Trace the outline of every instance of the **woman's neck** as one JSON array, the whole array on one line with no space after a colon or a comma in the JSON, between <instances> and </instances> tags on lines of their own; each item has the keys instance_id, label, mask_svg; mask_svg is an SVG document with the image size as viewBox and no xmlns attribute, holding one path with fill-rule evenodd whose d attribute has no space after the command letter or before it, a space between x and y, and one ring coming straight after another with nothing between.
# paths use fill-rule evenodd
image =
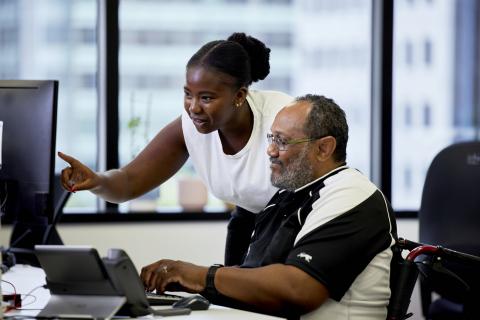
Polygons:
<instances>
[{"instance_id":1,"label":"woman's neck","mask_svg":"<svg viewBox=\"0 0 480 320\"><path fill-rule=\"evenodd\" d=\"M253 113L247 101L245 101L243 105L239 108L234 120L229 124L228 128L224 128L217 130L222 144L223 152L226 154L232 155L238 153L242 149L243 149L249 140L253 129L254 119Z\"/></svg>"}]
</instances>

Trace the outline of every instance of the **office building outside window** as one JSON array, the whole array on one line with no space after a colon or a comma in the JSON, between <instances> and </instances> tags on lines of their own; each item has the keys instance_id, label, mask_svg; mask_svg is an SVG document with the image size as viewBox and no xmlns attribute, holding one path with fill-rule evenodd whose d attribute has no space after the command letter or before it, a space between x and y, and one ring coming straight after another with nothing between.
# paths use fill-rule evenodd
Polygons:
<instances>
[{"instance_id":1,"label":"office building outside window","mask_svg":"<svg viewBox=\"0 0 480 320\"><path fill-rule=\"evenodd\" d=\"M405 110L404 121L405 125L407 128L413 125L412 121L413 117L412 112L412 108L410 104L408 102L405 106Z\"/></svg>"},{"instance_id":2,"label":"office building outside window","mask_svg":"<svg viewBox=\"0 0 480 320\"><path fill-rule=\"evenodd\" d=\"M97 141L96 119L97 115L97 95L95 79L97 64L96 26L97 4L96 0L73 0L69 1L47 0L38 1L32 0L2 0L0 4L0 79L55 79L59 81L57 140L57 149L76 157L95 170L96 163ZM77 212L82 211L94 212L96 204L95 197L87 192L79 192L72 196L68 206L75 207ZM55 169L57 173L67 164L57 157Z\"/></svg>"},{"instance_id":3,"label":"office building outside window","mask_svg":"<svg viewBox=\"0 0 480 320\"><path fill-rule=\"evenodd\" d=\"M424 43L424 62L427 66L428 65L432 64L432 58L433 60L432 53L432 44L430 40L431 39L426 39Z\"/></svg>"},{"instance_id":4,"label":"office building outside window","mask_svg":"<svg viewBox=\"0 0 480 320\"><path fill-rule=\"evenodd\" d=\"M394 34L394 54L393 123L392 202L395 210L418 210L426 171L434 156L441 150L454 142L478 139L479 123L479 89L477 73L479 69L478 50L479 33L475 26L479 19L478 1L404 1L395 1ZM411 102L413 119L411 128L404 130L399 124L403 115L402 108L406 98ZM403 54L405 43L414 43L410 61L415 61L410 65L402 63L398 56Z\"/></svg>"}]
</instances>

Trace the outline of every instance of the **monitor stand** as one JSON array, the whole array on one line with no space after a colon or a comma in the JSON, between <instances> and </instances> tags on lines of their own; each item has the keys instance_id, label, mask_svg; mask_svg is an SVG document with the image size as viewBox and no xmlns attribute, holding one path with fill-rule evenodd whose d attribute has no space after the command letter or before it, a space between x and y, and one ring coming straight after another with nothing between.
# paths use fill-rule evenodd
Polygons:
<instances>
[{"instance_id":1,"label":"monitor stand","mask_svg":"<svg viewBox=\"0 0 480 320\"><path fill-rule=\"evenodd\" d=\"M13 223L10 245L5 251L14 255L15 257L13 264L26 264L39 267L40 265L34 251L34 246L37 244L47 244L62 245L63 243L56 229L53 225L45 224L38 224L20 221ZM8 267L14 266L12 264Z\"/></svg>"},{"instance_id":2,"label":"monitor stand","mask_svg":"<svg viewBox=\"0 0 480 320\"><path fill-rule=\"evenodd\" d=\"M15 264L26 264L38 267L40 265L34 251L35 244L43 244L62 245L63 242L56 228L56 226L60 219L63 213L63 209L71 193L62 188L60 175L54 175L54 181L53 200L54 204L52 221L48 223L47 219L36 221L14 221L10 241L10 247L4 250L3 254L10 254L14 256L10 263L3 266L7 269Z\"/></svg>"},{"instance_id":3,"label":"monitor stand","mask_svg":"<svg viewBox=\"0 0 480 320\"><path fill-rule=\"evenodd\" d=\"M48 303L42 311L36 316L40 318L73 318L78 319L82 318L105 319L111 319L119 309L123 306L126 301L126 298L122 296L75 295L52 295Z\"/></svg>"}]
</instances>

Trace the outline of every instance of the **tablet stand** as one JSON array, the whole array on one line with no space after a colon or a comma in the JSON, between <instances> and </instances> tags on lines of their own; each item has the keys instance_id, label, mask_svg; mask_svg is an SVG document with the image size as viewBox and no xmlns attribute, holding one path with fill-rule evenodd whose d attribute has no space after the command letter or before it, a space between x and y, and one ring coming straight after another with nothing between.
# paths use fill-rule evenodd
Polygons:
<instances>
[{"instance_id":1,"label":"tablet stand","mask_svg":"<svg viewBox=\"0 0 480 320\"><path fill-rule=\"evenodd\" d=\"M37 317L42 318L77 318L110 319L123 305L126 301L126 298L122 296L105 296L83 295L52 295L48 303L43 310L39 313Z\"/></svg>"}]
</instances>

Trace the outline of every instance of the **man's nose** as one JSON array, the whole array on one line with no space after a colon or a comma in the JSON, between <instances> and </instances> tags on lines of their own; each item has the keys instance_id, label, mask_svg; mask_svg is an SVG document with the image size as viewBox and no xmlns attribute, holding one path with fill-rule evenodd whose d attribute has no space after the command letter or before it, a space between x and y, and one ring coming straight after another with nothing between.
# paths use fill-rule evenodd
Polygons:
<instances>
[{"instance_id":1,"label":"man's nose","mask_svg":"<svg viewBox=\"0 0 480 320\"><path fill-rule=\"evenodd\" d=\"M267 155L269 155L271 157L278 157L279 152L278 148L275 143L269 143L267 149Z\"/></svg>"}]
</instances>

